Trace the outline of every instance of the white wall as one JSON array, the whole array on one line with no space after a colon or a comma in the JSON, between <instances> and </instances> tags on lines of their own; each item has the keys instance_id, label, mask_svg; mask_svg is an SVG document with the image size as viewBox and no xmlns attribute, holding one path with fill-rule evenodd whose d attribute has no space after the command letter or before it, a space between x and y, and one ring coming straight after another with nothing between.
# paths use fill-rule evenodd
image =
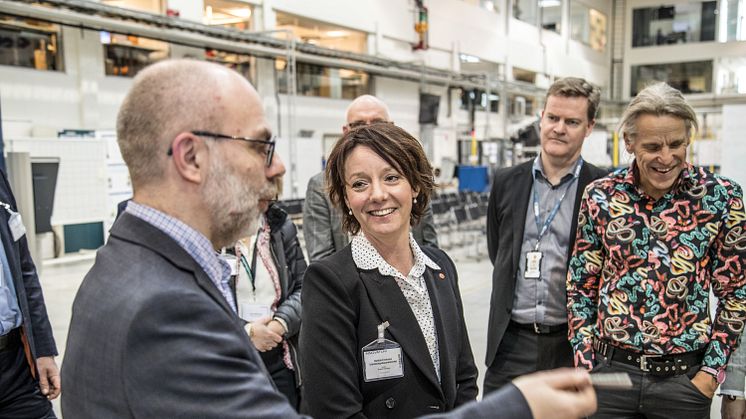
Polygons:
<instances>
[{"instance_id":1,"label":"white wall","mask_svg":"<svg viewBox=\"0 0 746 419\"><path fill-rule=\"evenodd\" d=\"M743 163L746 152L746 144L743 140L743 133L746 132L746 105L724 105L722 115L723 122L721 133L721 149L722 151L720 159L721 165L721 173L725 176L732 178L742 186L746 186L746 167Z\"/></svg>"}]
</instances>

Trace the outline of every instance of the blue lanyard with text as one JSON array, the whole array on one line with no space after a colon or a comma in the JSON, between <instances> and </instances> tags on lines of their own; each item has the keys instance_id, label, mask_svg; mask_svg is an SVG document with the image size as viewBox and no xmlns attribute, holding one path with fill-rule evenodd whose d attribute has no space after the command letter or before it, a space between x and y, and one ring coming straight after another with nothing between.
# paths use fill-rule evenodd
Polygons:
<instances>
[{"instance_id":1,"label":"blue lanyard with text","mask_svg":"<svg viewBox=\"0 0 746 419\"><path fill-rule=\"evenodd\" d=\"M574 180L569 181L563 193L544 222L544 223L541 222L540 215L539 199L537 189L536 176L535 171L532 171L533 179L533 205L535 220L539 234L536 242L535 250L538 251L540 242L559 210L561 205L567 194L573 181L577 179L582 166L583 160L579 158L574 171Z\"/></svg>"}]
</instances>

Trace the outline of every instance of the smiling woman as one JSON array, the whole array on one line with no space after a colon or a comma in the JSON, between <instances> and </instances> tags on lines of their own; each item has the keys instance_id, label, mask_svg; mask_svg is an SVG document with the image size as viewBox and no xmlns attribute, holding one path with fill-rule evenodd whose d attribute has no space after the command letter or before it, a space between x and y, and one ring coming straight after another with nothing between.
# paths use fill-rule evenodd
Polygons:
<instances>
[{"instance_id":1,"label":"smiling woman","mask_svg":"<svg viewBox=\"0 0 746 419\"><path fill-rule=\"evenodd\" d=\"M312 264L305 273L302 297L304 304L300 342L305 380L302 390L302 411L316 417L376 417L407 418L450 410L477 397L476 370L465 325L455 266L448 256L439 249L418 245L410 233L410 226L418 222L427 208L434 183L432 169L419 142L405 131L391 123L376 123L349 130L336 144L329 157L326 176L331 201L343 211L343 229L354 236L349 246L333 255Z\"/></svg>"}]
</instances>

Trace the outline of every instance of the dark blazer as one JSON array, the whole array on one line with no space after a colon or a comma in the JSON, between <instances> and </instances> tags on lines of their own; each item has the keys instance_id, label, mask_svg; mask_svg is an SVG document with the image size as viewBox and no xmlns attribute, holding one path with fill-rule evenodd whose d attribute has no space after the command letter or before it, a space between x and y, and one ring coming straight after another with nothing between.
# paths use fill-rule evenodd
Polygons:
<instances>
[{"instance_id":1,"label":"dark blazer","mask_svg":"<svg viewBox=\"0 0 746 419\"><path fill-rule=\"evenodd\" d=\"M493 264L493 283L490 307L486 361L488 367L492 364L505 331L511 318L515 289L516 270L518 269L524 230L526 213L529 203L533 179L531 171L533 160L516 166L500 169L495 172L489 200L487 218L487 236L489 257ZM584 162L579 175L577 191L575 198L568 252L570 256L574 245L578 214L580 203L585 187L592 181L606 175L606 171Z\"/></svg>"},{"instance_id":2,"label":"dark blazer","mask_svg":"<svg viewBox=\"0 0 746 419\"><path fill-rule=\"evenodd\" d=\"M340 252L311 264L306 273L303 290L303 325L300 338L301 362L305 376L301 400L301 411L315 417L324 418L370 417L407 418L451 410L455 407L475 399L477 392L476 380L478 372L475 366L464 320L455 267L446 254L439 249L423 247L423 251L442 268L441 272L426 268L424 275L430 296L438 339L441 365L441 380L439 384L425 341L418 324L403 294L393 278L381 275L377 270L359 270L352 259L351 244ZM377 338L377 325L385 321L391 323L384 335L402 346L405 377L366 383L363 378L361 349Z\"/></svg>"},{"instance_id":3,"label":"dark blazer","mask_svg":"<svg viewBox=\"0 0 746 419\"><path fill-rule=\"evenodd\" d=\"M258 353L251 343L241 321L199 265L172 239L150 224L126 212L114 223L108 243L98 251L94 265L84 279L75 298L61 378L66 383L62 403L63 415L72 418L250 418L293 418L298 416L284 398L275 390Z\"/></svg>"},{"instance_id":4,"label":"dark blazer","mask_svg":"<svg viewBox=\"0 0 746 419\"><path fill-rule=\"evenodd\" d=\"M11 273L17 299L23 318L22 329L26 353L31 355L31 359L27 359L32 372L36 377L36 369L35 362L31 362L39 357L56 356L57 351L47 313L42 291L37 272L29 251L26 234L14 242L8 223L10 215L4 208L0 208L0 235ZM16 202L4 172L0 169L0 201L9 205L13 211L18 212Z\"/></svg>"}]
</instances>

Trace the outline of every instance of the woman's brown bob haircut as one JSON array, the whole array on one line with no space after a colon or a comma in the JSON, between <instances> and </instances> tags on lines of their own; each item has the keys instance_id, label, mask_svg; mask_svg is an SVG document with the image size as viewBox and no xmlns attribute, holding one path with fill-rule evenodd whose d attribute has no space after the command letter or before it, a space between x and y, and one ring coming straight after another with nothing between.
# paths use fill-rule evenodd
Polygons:
<instances>
[{"instance_id":1,"label":"woman's brown bob haircut","mask_svg":"<svg viewBox=\"0 0 746 419\"><path fill-rule=\"evenodd\" d=\"M349 214L349 209L345 201L346 189L345 163L348 156L356 147L363 146L368 147L385 161L408 181L412 188L418 192L417 203L413 203L410 218L410 225L416 225L421 219L429 205L431 193L434 186L433 171L421 145L417 140L404 130L391 123L375 123L350 130L341 138L337 142L332 150L327 163L325 174L328 191L332 203L342 211L342 227L345 232L356 235L360 230L360 225L354 216Z\"/></svg>"}]
</instances>

